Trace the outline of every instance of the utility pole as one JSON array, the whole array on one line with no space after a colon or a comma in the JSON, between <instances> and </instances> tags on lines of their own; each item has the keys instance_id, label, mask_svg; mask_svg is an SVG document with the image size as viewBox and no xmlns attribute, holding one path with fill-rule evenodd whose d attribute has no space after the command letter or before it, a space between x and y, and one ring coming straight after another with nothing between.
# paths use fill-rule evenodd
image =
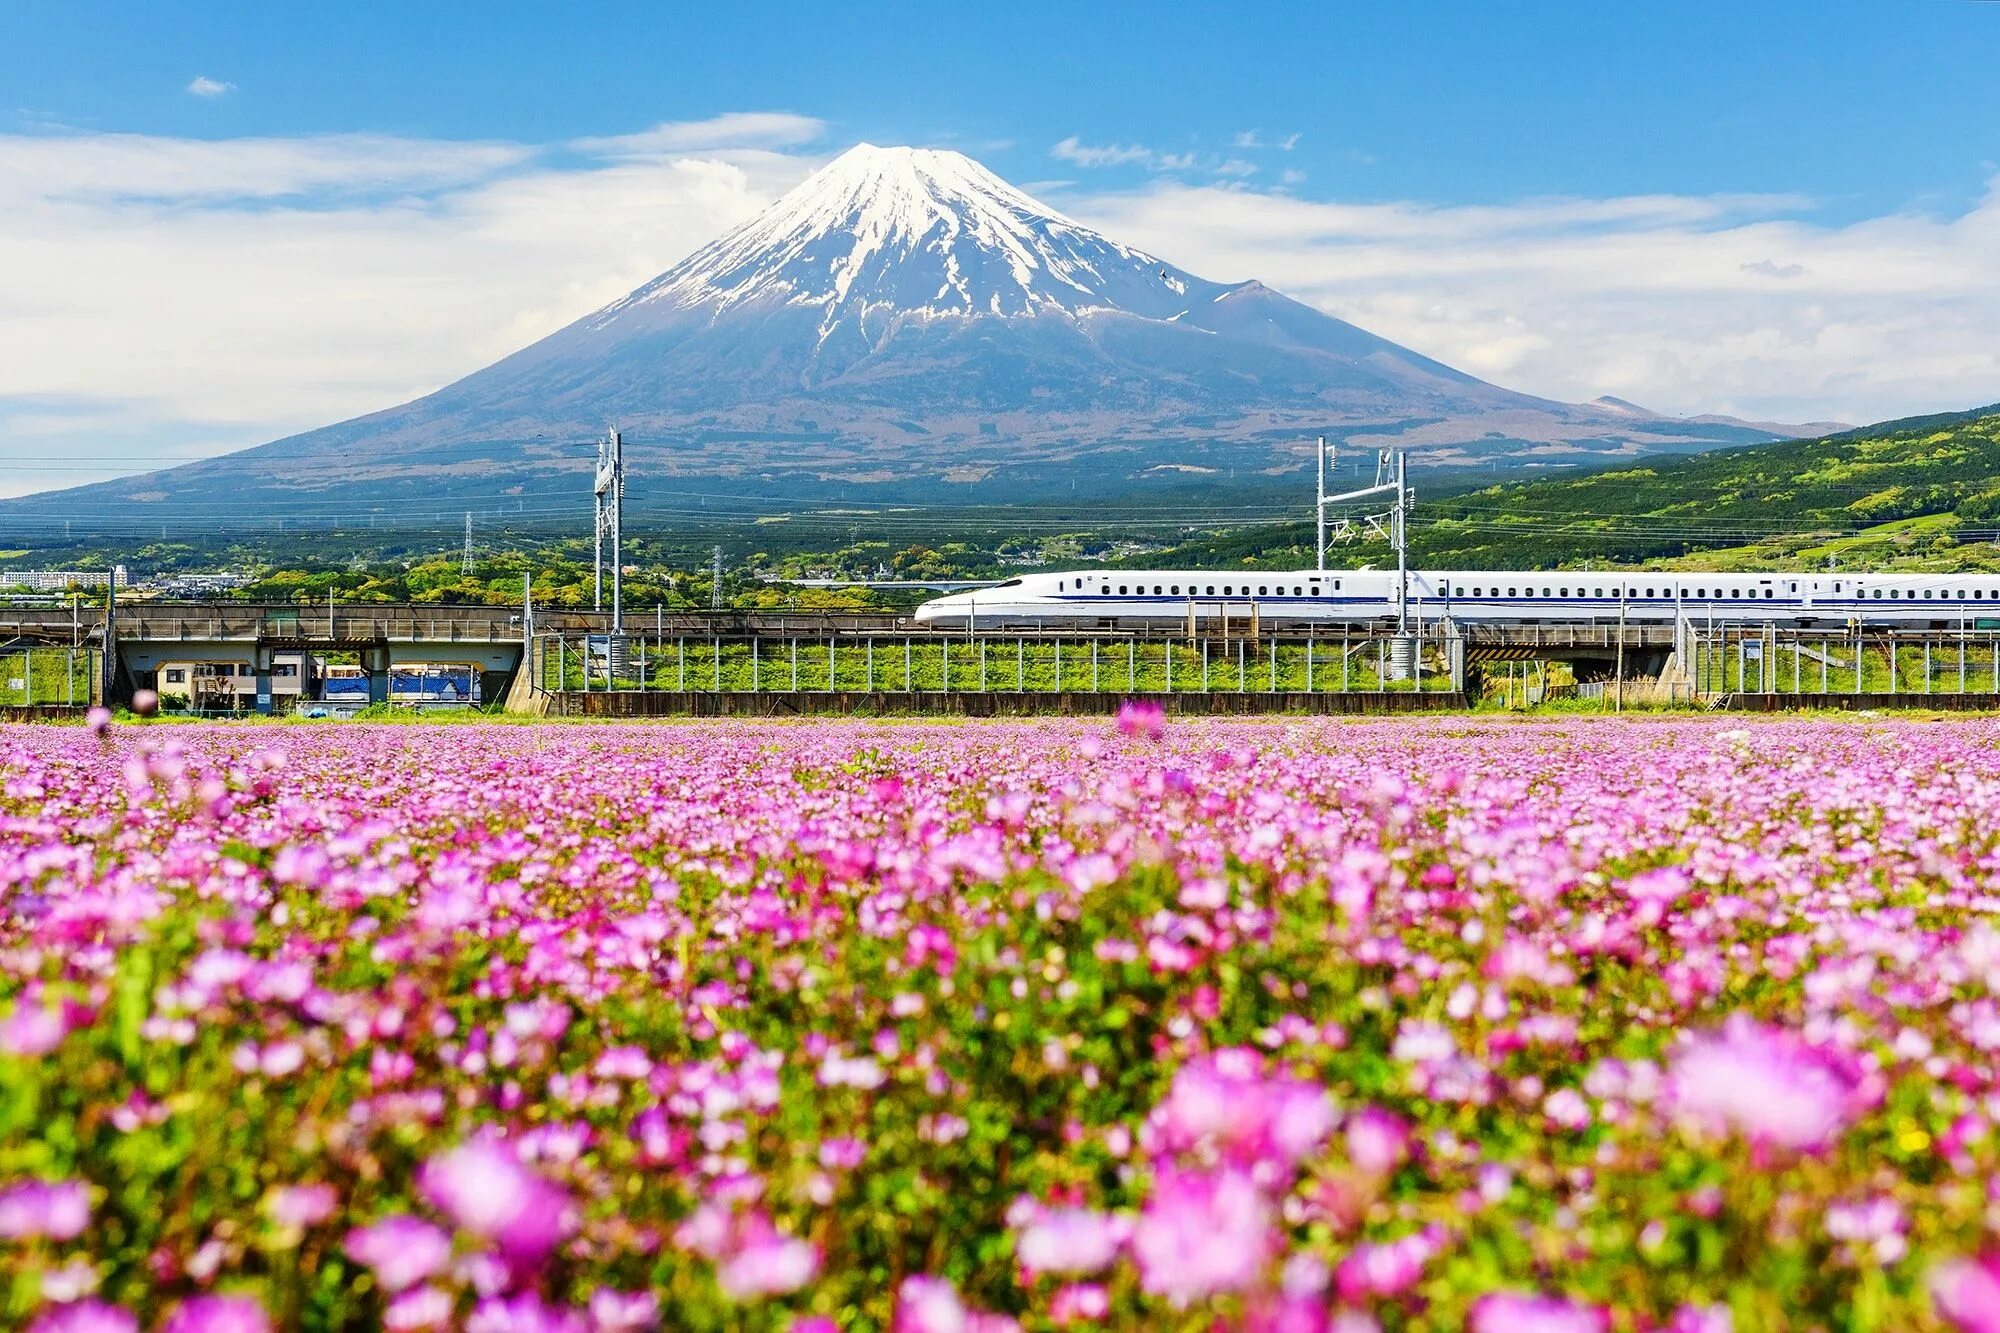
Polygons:
<instances>
[{"instance_id":1,"label":"utility pole","mask_svg":"<svg viewBox=\"0 0 2000 1333\"><path fill-rule=\"evenodd\" d=\"M102 707L111 708L115 699L117 654L116 641L116 613L117 567L114 563L107 580L107 602L105 616L102 674Z\"/></svg>"},{"instance_id":2,"label":"utility pole","mask_svg":"<svg viewBox=\"0 0 2000 1333\"><path fill-rule=\"evenodd\" d=\"M1324 439L1321 445L1321 486L1317 507L1319 535L1318 569L1325 569L1324 534L1324 514L1327 507L1392 492L1395 496L1387 535L1396 554L1397 568L1396 603L1399 636L1408 634L1408 599L1407 515L1414 498L1407 484L1406 450L1395 447L1380 449L1378 456L1375 485L1330 496L1325 494L1323 481L1325 460Z\"/></svg>"},{"instance_id":3,"label":"utility pole","mask_svg":"<svg viewBox=\"0 0 2000 1333\"><path fill-rule=\"evenodd\" d=\"M472 515L468 510L464 516L464 532L461 565L461 575L470 575L473 571L473 522Z\"/></svg>"},{"instance_id":4,"label":"utility pole","mask_svg":"<svg viewBox=\"0 0 2000 1333\"><path fill-rule=\"evenodd\" d=\"M1326 526L1325 522L1327 450L1325 436L1321 435L1317 440L1317 488L1315 516L1316 520L1316 570L1323 572L1326 567Z\"/></svg>"},{"instance_id":5,"label":"utility pole","mask_svg":"<svg viewBox=\"0 0 2000 1333\"><path fill-rule=\"evenodd\" d=\"M603 610L603 573L605 537L610 536L612 555L612 634L622 633L622 508L623 488L622 437L615 427L600 441L594 486L595 508L595 553L594 610Z\"/></svg>"}]
</instances>

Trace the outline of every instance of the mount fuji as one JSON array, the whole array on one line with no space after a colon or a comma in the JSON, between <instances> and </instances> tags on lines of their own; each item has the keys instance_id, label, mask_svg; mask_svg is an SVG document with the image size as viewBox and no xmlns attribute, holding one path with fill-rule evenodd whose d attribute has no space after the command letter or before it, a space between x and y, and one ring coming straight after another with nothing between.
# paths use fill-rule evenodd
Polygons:
<instances>
[{"instance_id":1,"label":"mount fuji","mask_svg":"<svg viewBox=\"0 0 2000 1333\"><path fill-rule=\"evenodd\" d=\"M588 459L565 443L621 428L635 497L649 489L802 496L878 495L980 502L1086 489L1101 494L1167 474L1268 479L1305 468L1312 435L1411 445L1418 464L1513 466L1755 442L1797 433L1775 425L1665 417L1619 401L1563 404L1499 388L1282 295L1259 282L1210 282L1062 216L956 152L862 145L840 155L766 210L627 296L489 367L398 407L197 464L16 502L16 514L60 500L162 513L224 493L247 512L279 512L302 496L367 509L577 494Z\"/></svg>"}]
</instances>

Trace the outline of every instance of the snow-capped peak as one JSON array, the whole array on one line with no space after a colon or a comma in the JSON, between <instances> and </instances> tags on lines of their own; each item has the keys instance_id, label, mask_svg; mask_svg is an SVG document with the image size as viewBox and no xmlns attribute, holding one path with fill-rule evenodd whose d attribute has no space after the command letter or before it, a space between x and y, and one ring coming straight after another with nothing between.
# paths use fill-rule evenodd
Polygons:
<instances>
[{"instance_id":1,"label":"snow-capped peak","mask_svg":"<svg viewBox=\"0 0 2000 1333\"><path fill-rule=\"evenodd\" d=\"M664 303L675 309L705 308L713 311L764 305L817 308L823 338L852 314L872 324L882 315L956 316L1070 313L1113 308L1166 319L1191 305L1190 293L1220 290L1141 251L1115 243L1026 195L964 155L946 150L861 144L838 156L758 216L712 243L602 315L610 320L630 306Z\"/></svg>"}]
</instances>

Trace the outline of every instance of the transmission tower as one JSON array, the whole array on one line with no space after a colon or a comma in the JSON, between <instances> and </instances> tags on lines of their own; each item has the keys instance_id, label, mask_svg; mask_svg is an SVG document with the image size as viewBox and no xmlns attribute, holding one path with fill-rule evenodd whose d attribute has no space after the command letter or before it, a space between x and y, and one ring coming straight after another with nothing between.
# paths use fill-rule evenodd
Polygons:
<instances>
[{"instance_id":1,"label":"transmission tower","mask_svg":"<svg viewBox=\"0 0 2000 1333\"><path fill-rule=\"evenodd\" d=\"M464 531L461 564L461 575L470 575L473 571L474 558L473 553L473 519L469 511L464 514Z\"/></svg>"},{"instance_id":2,"label":"transmission tower","mask_svg":"<svg viewBox=\"0 0 2000 1333\"><path fill-rule=\"evenodd\" d=\"M594 486L595 508L595 549L594 610L603 610L605 538L610 537L612 569L612 634L622 633L622 510L623 488L622 437L614 427L599 444Z\"/></svg>"},{"instance_id":3,"label":"transmission tower","mask_svg":"<svg viewBox=\"0 0 2000 1333\"><path fill-rule=\"evenodd\" d=\"M721 609L722 549L718 545L713 548L712 558L711 609Z\"/></svg>"}]
</instances>

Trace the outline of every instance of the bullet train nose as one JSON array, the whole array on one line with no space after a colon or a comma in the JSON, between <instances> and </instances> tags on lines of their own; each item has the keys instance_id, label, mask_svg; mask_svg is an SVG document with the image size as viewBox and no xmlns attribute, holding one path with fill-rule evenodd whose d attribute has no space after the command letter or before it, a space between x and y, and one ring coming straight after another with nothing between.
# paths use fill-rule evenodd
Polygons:
<instances>
[{"instance_id":1,"label":"bullet train nose","mask_svg":"<svg viewBox=\"0 0 2000 1333\"><path fill-rule=\"evenodd\" d=\"M920 623L929 623L941 620L963 617L966 613L963 594L954 594L937 598L919 605L914 612L914 619Z\"/></svg>"}]
</instances>

